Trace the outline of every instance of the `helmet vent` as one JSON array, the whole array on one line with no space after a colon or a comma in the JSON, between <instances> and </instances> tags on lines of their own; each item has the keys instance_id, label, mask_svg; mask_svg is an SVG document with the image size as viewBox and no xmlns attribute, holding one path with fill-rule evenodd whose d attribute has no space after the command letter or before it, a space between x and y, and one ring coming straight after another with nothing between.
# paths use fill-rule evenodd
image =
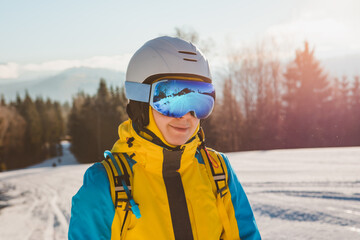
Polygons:
<instances>
[{"instance_id":1,"label":"helmet vent","mask_svg":"<svg viewBox=\"0 0 360 240\"><path fill-rule=\"evenodd\" d=\"M197 55L197 54L193 52L183 51L178 51L179 53L191 55Z\"/></svg>"},{"instance_id":2,"label":"helmet vent","mask_svg":"<svg viewBox=\"0 0 360 240\"><path fill-rule=\"evenodd\" d=\"M179 53L184 54L195 56L198 54L196 52L182 51L178 51ZM196 59L184 58L182 59L186 61L197 62L197 60Z\"/></svg>"},{"instance_id":3,"label":"helmet vent","mask_svg":"<svg viewBox=\"0 0 360 240\"><path fill-rule=\"evenodd\" d=\"M195 59L183 58L183 60L187 61L196 62L198 61Z\"/></svg>"}]
</instances>

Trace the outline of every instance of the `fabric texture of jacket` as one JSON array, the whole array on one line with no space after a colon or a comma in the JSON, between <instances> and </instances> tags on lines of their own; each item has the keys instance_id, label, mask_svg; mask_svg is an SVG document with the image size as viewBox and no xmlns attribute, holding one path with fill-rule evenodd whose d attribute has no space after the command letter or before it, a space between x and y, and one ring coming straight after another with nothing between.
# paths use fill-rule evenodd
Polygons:
<instances>
[{"instance_id":1,"label":"fabric texture of jacket","mask_svg":"<svg viewBox=\"0 0 360 240\"><path fill-rule=\"evenodd\" d=\"M149 137L135 130L130 119L119 126L119 134L120 138L113 147L112 152L129 154L133 158L132 167L133 174L132 193L134 200L138 203L142 218L136 219L132 214L126 235L126 240L137 240L148 239L169 240L183 238L176 237L179 231L187 231L192 236L188 239L211 240L217 240L222 239L223 229L214 194L204 165L204 161L199 153L198 148L201 142L196 134L188 142L179 148L179 168L171 171L171 164L167 166L167 149L148 140ZM83 185L73 198L70 223L68 236L70 240L95 239L120 240L121 221L115 211L110 192L110 187L106 171L102 163L95 163L86 172L84 176ZM256 240L261 239L250 205L244 191L237 178L226 156L222 154L225 161L228 173L228 181L229 193L225 197L225 209L236 234L236 239L247 240ZM180 183L172 180L174 175L178 174L181 179ZM181 229L188 221L190 228ZM173 198L182 191L182 196ZM183 195L184 200L180 202Z\"/></svg>"}]
</instances>

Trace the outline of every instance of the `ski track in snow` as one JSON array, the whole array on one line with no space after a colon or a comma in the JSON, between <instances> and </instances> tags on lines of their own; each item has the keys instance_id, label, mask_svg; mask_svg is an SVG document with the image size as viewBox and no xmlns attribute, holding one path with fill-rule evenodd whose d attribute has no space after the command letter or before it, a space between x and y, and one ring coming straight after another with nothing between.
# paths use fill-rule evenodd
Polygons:
<instances>
[{"instance_id":1,"label":"ski track in snow","mask_svg":"<svg viewBox=\"0 0 360 240\"><path fill-rule=\"evenodd\" d=\"M281 240L296 239L314 239L318 240L341 239L360 239L360 147L355 147L345 148L302 149L284 150L260 151L227 154L247 194L253 209L263 239L277 239Z\"/></svg>"},{"instance_id":2,"label":"ski track in snow","mask_svg":"<svg viewBox=\"0 0 360 240\"><path fill-rule=\"evenodd\" d=\"M76 161L68 150L68 146L65 144L64 155L61 157L62 161L58 163L58 157L37 165L30 168L16 171L11 171L0 174L0 197L0 205L8 205L0 210L0 240L16 240L67 239L68 226L70 218L71 198L82 184L82 176L89 165L69 165L76 164ZM58 167L51 167L55 161Z\"/></svg>"},{"instance_id":3,"label":"ski track in snow","mask_svg":"<svg viewBox=\"0 0 360 240\"><path fill-rule=\"evenodd\" d=\"M346 148L303 149L243 152L227 154L250 201L263 239L278 240L300 240L360 239L360 147ZM68 149L69 145L64 143L64 154L60 163L57 158L51 159L27 169L0 173L0 240L43 240L54 239L58 240L67 239L67 234L71 208L71 198L78 190L82 183L83 175L90 164L78 164ZM51 167L55 161L58 167Z\"/></svg>"}]
</instances>

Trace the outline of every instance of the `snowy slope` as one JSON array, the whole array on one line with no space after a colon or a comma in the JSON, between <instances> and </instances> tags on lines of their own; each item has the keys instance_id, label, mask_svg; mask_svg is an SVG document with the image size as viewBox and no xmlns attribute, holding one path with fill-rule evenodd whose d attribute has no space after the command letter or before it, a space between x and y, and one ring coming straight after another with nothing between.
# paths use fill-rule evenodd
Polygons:
<instances>
[{"instance_id":1,"label":"snowy slope","mask_svg":"<svg viewBox=\"0 0 360 240\"><path fill-rule=\"evenodd\" d=\"M360 146L350 148L332 148L261 151L234 153L228 154L233 167L243 185L253 207L259 228L264 239L304 240L311 239L360 239ZM15 171L0 173L0 240L55 239L67 239L67 230L70 217L71 199L81 185L83 174L89 166L78 164L66 147L60 165L57 158L49 160L42 164L31 168ZM58 162L58 167L51 167L54 162Z\"/></svg>"},{"instance_id":2,"label":"snowy slope","mask_svg":"<svg viewBox=\"0 0 360 240\"><path fill-rule=\"evenodd\" d=\"M67 239L67 230L70 217L71 198L82 184L82 176L89 165L79 165L69 150L69 145L64 143L64 155L59 163L58 158L51 159L27 169L0 173L0 207L8 205L7 207L0 209L0 240L18 240L36 239L40 240L59 239ZM52 167L52 163L57 163L58 167Z\"/></svg>"},{"instance_id":3,"label":"snowy slope","mask_svg":"<svg viewBox=\"0 0 360 240\"><path fill-rule=\"evenodd\" d=\"M255 213L258 225L264 239L300 239L360 239L360 146L350 148L335 148L259 151L228 154L234 168L247 193Z\"/></svg>"}]
</instances>

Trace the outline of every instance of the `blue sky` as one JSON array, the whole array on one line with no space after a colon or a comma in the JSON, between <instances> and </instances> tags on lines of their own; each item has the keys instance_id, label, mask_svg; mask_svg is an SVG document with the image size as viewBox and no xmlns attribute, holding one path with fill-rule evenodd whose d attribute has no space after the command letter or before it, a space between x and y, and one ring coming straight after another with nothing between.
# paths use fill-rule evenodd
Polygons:
<instances>
[{"instance_id":1,"label":"blue sky","mask_svg":"<svg viewBox=\"0 0 360 240\"><path fill-rule=\"evenodd\" d=\"M146 41L157 36L173 34L175 27L196 30L202 39L212 39L215 44L208 59L219 64L226 61L226 56L231 50L255 44L269 37L275 37L280 46L285 46L292 52L301 47L304 40L308 40L315 48L318 58L342 56L352 54L360 54L360 31L358 25L360 21L360 1L354 0L312 0L281 0L197 1L159 1L71 0L52 1L38 0L0 0L0 79L16 79L25 74L54 72L75 66L104 67L124 71L131 55Z\"/></svg>"}]
</instances>

